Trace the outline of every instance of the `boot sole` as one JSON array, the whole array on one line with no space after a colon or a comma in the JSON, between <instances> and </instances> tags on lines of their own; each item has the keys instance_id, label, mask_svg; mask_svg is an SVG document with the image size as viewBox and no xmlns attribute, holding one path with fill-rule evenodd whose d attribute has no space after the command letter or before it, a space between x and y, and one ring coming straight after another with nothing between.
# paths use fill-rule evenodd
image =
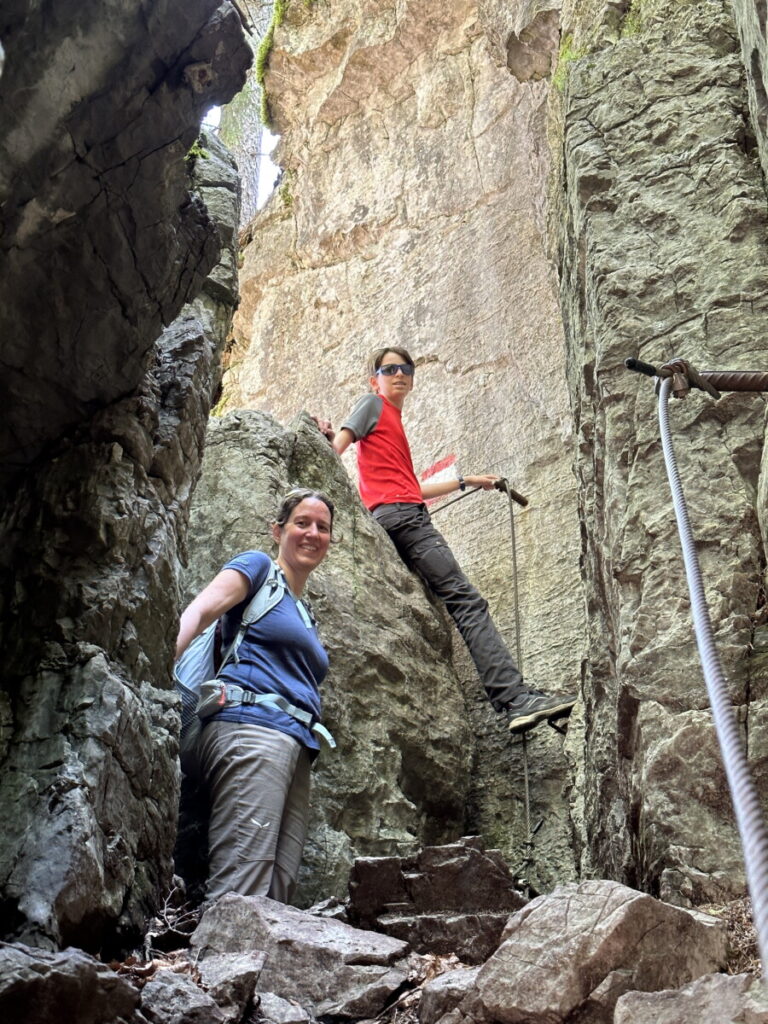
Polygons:
<instances>
[{"instance_id":1,"label":"boot sole","mask_svg":"<svg viewBox=\"0 0 768 1024\"><path fill-rule=\"evenodd\" d=\"M511 720L508 727L510 732L521 732L533 727L541 721L548 719L558 718L570 713L574 707L575 701L566 701L561 704L538 710L525 715L521 715Z\"/></svg>"}]
</instances>

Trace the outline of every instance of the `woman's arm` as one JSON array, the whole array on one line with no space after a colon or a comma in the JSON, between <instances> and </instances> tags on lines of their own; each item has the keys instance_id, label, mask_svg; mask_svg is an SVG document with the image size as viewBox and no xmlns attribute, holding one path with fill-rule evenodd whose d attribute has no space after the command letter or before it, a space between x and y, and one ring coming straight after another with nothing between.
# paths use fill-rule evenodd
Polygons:
<instances>
[{"instance_id":1,"label":"woman's arm","mask_svg":"<svg viewBox=\"0 0 768 1024\"><path fill-rule=\"evenodd\" d=\"M175 655L176 660L181 656L194 638L204 631L216 619L247 597L249 590L249 580L236 569L223 569L212 581L209 585L194 598L181 615Z\"/></svg>"},{"instance_id":2,"label":"woman's arm","mask_svg":"<svg viewBox=\"0 0 768 1024\"><path fill-rule=\"evenodd\" d=\"M459 490L460 482L457 478L444 481L420 484L421 493L424 498L433 498L442 496ZM487 474L463 477L466 487L473 488L481 488L489 491L500 478L494 475Z\"/></svg>"}]
</instances>

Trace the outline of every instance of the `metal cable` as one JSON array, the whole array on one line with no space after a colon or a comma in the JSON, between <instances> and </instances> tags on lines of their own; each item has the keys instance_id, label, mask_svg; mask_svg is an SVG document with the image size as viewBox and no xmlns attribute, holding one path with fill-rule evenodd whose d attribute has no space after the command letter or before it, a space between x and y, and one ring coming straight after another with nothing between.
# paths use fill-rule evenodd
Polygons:
<instances>
[{"instance_id":1,"label":"metal cable","mask_svg":"<svg viewBox=\"0 0 768 1024\"><path fill-rule=\"evenodd\" d=\"M690 595L696 640L737 823L744 851L745 869L763 974L768 978L768 834L734 711L729 698L726 682L714 643L711 623L705 598L702 577L672 443L668 415L668 403L672 380L666 378L661 383L659 395L659 419L663 451L683 553L683 557Z\"/></svg>"}]
</instances>

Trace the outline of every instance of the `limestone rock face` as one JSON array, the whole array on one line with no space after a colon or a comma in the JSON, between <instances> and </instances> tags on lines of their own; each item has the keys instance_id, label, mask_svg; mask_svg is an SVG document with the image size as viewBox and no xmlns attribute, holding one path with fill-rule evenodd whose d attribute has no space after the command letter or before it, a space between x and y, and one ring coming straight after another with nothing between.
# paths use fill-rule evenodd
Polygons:
<instances>
[{"instance_id":1,"label":"limestone rock face","mask_svg":"<svg viewBox=\"0 0 768 1024\"><path fill-rule=\"evenodd\" d=\"M574 422L578 439L577 469L590 635L585 711L589 722L580 795L583 808L583 869L608 873L677 903L717 900L742 891L742 859L693 636L687 589L659 445L653 389L647 379L627 373L622 360L633 355L655 365L678 354L702 369L764 369L768 305L764 285L768 254L765 191L754 143L731 4L651 2L641 4L566 3L562 28L569 45L553 115L561 119L563 163L553 194L553 229L563 270L561 291ZM695 391L684 402L672 402L670 418L716 636L731 696L743 726L759 787L764 791L766 674L756 630L762 623L764 551L755 504L764 431L764 398L729 394L716 403Z\"/></svg>"},{"instance_id":2,"label":"limestone rock face","mask_svg":"<svg viewBox=\"0 0 768 1024\"><path fill-rule=\"evenodd\" d=\"M572 438L556 277L545 255L544 204L549 159L546 135L547 75L557 52L556 3L444 2L440 0L290 4L285 23L276 33L266 78L270 109L281 139L276 157L285 171L279 192L251 224L241 272L242 294L224 394L231 407L256 407L287 421L301 407L340 422L367 387L367 354L383 344L406 345L417 360L416 386L404 417L418 473L447 459L450 474L492 472L508 477L531 505L516 517L523 666L533 683L549 689L578 690L584 649L583 599L579 581L579 529L571 453ZM541 888L573 873L566 794L568 766L561 739L546 729L532 741L532 826L541 820L534 861L525 864L522 756L490 709L460 641L456 640L456 664L465 686L477 744L471 798L471 825ZM470 578L488 599L499 628L514 650L515 631L509 512L503 495L495 492L470 497L435 518ZM354 475L354 452L344 462Z\"/></svg>"},{"instance_id":3,"label":"limestone rock face","mask_svg":"<svg viewBox=\"0 0 768 1024\"><path fill-rule=\"evenodd\" d=\"M733 0L732 7L741 42L743 61L746 73L750 120L750 127L756 140L764 175L768 174L768 42L766 34L767 14L765 4L760 0Z\"/></svg>"},{"instance_id":4,"label":"limestone rock face","mask_svg":"<svg viewBox=\"0 0 768 1024\"><path fill-rule=\"evenodd\" d=\"M178 550L229 317L236 300L234 234L238 218L236 173L230 159L213 138L204 139L190 177L183 159L205 102L231 95L247 58L229 5L190 3L180 18L174 5L155 5L151 18L127 4L71 5L54 18L12 2L1 16L6 59L2 83L2 252L3 467L28 470L6 488L0 519L0 642L4 657L0 709L0 879L1 935L48 947L71 944L105 952L134 937L170 886L178 791L176 698L170 686L170 659L175 629ZM223 254L199 298L160 334L217 260ZM37 32L39 60L28 59Z\"/></svg>"},{"instance_id":5,"label":"limestone rock face","mask_svg":"<svg viewBox=\"0 0 768 1024\"><path fill-rule=\"evenodd\" d=\"M247 224L256 213L259 194L259 180L263 154L267 139L260 117L256 115L261 106L261 88L257 80L257 71L255 61L248 73L244 87L233 100L221 109L220 132L222 139L236 160L242 184L241 224ZM272 16L272 5L258 0L239 0L238 9L245 17L248 27L250 44L256 51L265 34Z\"/></svg>"},{"instance_id":6,"label":"limestone rock face","mask_svg":"<svg viewBox=\"0 0 768 1024\"><path fill-rule=\"evenodd\" d=\"M456 839L463 831L470 752L464 699L450 661L450 638L443 619L426 599L420 583L404 568L386 534L365 512L338 459L313 423L302 417L287 429L265 414L245 411L210 420L202 475L193 501L185 600L189 600L239 551L257 549L272 551L271 526L281 496L293 486L324 488L337 506L333 530L339 541L308 581L307 589L332 666L323 687L324 721L339 745L335 752L324 748L313 770L312 815L298 897L303 906L346 891L350 867L356 855L408 854L423 843Z\"/></svg>"},{"instance_id":7,"label":"limestone rock face","mask_svg":"<svg viewBox=\"0 0 768 1024\"><path fill-rule=\"evenodd\" d=\"M220 0L152 4L150 10L118 0L90 0L57 8L56 16L29 0L11 0L3 5L0 29L5 54L0 95L0 201L2 209L0 296L0 400L5 411L0 432L0 469L4 477L29 465L45 448L84 419L140 387L157 337L201 286L218 257L215 226L201 201L189 193L183 158L198 134L201 116L212 104L226 102L241 87L250 56L235 7Z\"/></svg>"}]
</instances>

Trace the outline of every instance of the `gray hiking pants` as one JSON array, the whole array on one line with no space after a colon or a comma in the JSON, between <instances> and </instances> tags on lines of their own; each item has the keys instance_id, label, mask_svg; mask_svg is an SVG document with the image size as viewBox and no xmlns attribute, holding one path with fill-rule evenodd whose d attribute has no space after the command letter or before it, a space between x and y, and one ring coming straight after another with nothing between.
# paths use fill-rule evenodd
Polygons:
<instances>
[{"instance_id":1,"label":"gray hiking pants","mask_svg":"<svg viewBox=\"0 0 768 1024\"><path fill-rule=\"evenodd\" d=\"M214 720L205 725L198 741L202 768L210 790L209 863L208 897L216 898L231 890L242 895L266 895L285 904L292 898L299 870L308 823L310 776L310 759L306 748L295 739L277 730L254 724Z\"/></svg>"},{"instance_id":2,"label":"gray hiking pants","mask_svg":"<svg viewBox=\"0 0 768 1024\"><path fill-rule=\"evenodd\" d=\"M509 700L525 690L521 675L490 616L487 603L466 578L442 535L433 526L425 504L395 503L377 506L372 515L388 533L403 561L420 576L429 589L444 602L467 647L493 707L499 712Z\"/></svg>"}]
</instances>

